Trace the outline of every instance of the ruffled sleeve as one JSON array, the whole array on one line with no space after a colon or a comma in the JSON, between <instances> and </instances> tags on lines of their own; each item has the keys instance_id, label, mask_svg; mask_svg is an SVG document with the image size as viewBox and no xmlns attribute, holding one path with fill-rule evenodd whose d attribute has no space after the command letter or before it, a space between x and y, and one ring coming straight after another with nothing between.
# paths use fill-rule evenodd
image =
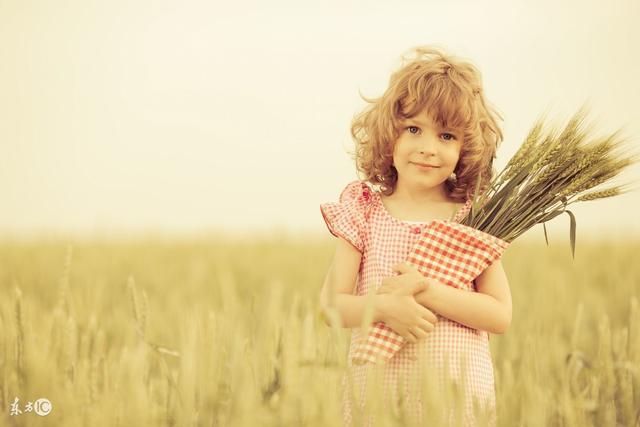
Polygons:
<instances>
[{"instance_id":1,"label":"ruffled sleeve","mask_svg":"<svg viewBox=\"0 0 640 427\"><path fill-rule=\"evenodd\" d=\"M368 211L371 205L371 189L363 181L354 181L346 186L340 195L338 203L327 203L320 205L320 209L326 224L329 230L334 236L343 238L353 245L357 249L363 253L366 239Z\"/></svg>"}]
</instances>

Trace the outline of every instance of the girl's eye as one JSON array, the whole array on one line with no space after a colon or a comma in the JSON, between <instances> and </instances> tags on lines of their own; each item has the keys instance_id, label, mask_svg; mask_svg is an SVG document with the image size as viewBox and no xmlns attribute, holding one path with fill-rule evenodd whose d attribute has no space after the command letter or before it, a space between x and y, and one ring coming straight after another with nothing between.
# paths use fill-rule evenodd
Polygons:
<instances>
[{"instance_id":1,"label":"girl's eye","mask_svg":"<svg viewBox=\"0 0 640 427\"><path fill-rule=\"evenodd\" d=\"M414 126L409 126L405 129L409 130L409 132L413 134L417 134L420 130L418 127ZM414 130L416 131L413 131Z\"/></svg>"},{"instance_id":2,"label":"girl's eye","mask_svg":"<svg viewBox=\"0 0 640 427\"><path fill-rule=\"evenodd\" d=\"M420 127L414 126L409 126L405 128L410 132L410 133L415 135L419 134L421 131ZM449 141L456 139L456 135L446 132L441 134L444 140Z\"/></svg>"}]
</instances>

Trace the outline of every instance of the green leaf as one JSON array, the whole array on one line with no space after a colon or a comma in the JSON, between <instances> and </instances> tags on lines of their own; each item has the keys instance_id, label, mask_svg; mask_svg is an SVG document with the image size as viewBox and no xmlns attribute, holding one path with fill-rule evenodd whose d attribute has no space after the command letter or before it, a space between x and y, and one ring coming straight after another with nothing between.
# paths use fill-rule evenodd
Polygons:
<instances>
[{"instance_id":1,"label":"green leaf","mask_svg":"<svg viewBox=\"0 0 640 427\"><path fill-rule=\"evenodd\" d=\"M571 211L567 210L565 211L570 217L570 240L572 252L572 258L575 259L575 248L576 226L576 220L574 215Z\"/></svg>"},{"instance_id":2,"label":"green leaf","mask_svg":"<svg viewBox=\"0 0 640 427\"><path fill-rule=\"evenodd\" d=\"M544 222L541 224L543 225L544 235L547 246L549 245L547 233L546 226Z\"/></svg>"}]
</instances>

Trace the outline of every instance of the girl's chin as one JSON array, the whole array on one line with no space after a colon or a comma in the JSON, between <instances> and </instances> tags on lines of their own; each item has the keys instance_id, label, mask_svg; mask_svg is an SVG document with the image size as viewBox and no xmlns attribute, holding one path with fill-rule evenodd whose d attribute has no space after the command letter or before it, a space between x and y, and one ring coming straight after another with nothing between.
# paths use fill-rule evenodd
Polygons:
<instances>
[{"instance_id":1,"label":"girl's chin","mask_svg":"<svg viewBox=\"0 0 640 427\"><path fill-rule=\"evenodd\" d=\"M438 172L419 172L414 174L412 178L417 182L428 183L441 183L445 181L446 177L441 176Z\"/></svg>"},{"instance_id":2,"label":"girl's chin","mask_svg":"<svg viewBox=\"0 0 640 427\"><path fill-rule=\"evenodd\" d=\"M418 179L407 182L411 187L415 187L427 189L431 189L435 187L439 187L444 185L445 179L440 180L431 178L430 179L426 179Z\"/></svg>"}]
</instances>

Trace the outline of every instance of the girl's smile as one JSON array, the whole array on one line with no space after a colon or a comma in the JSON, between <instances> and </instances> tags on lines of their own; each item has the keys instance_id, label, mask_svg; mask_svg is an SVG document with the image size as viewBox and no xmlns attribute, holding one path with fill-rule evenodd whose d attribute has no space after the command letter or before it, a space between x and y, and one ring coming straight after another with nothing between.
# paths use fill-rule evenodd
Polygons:
<instances>
[{"instance_id":1,"label":"girl's smile","mask_svg":"<svg viewBox=\"0 0 640 427\"><path fill-rule=\"evenodd\" d=\"M429 171L439 167L437 166L428 164L417 162L409 162L412 164L417 167L421 170L428 171Z\"/></svg>"}]
</instances>

